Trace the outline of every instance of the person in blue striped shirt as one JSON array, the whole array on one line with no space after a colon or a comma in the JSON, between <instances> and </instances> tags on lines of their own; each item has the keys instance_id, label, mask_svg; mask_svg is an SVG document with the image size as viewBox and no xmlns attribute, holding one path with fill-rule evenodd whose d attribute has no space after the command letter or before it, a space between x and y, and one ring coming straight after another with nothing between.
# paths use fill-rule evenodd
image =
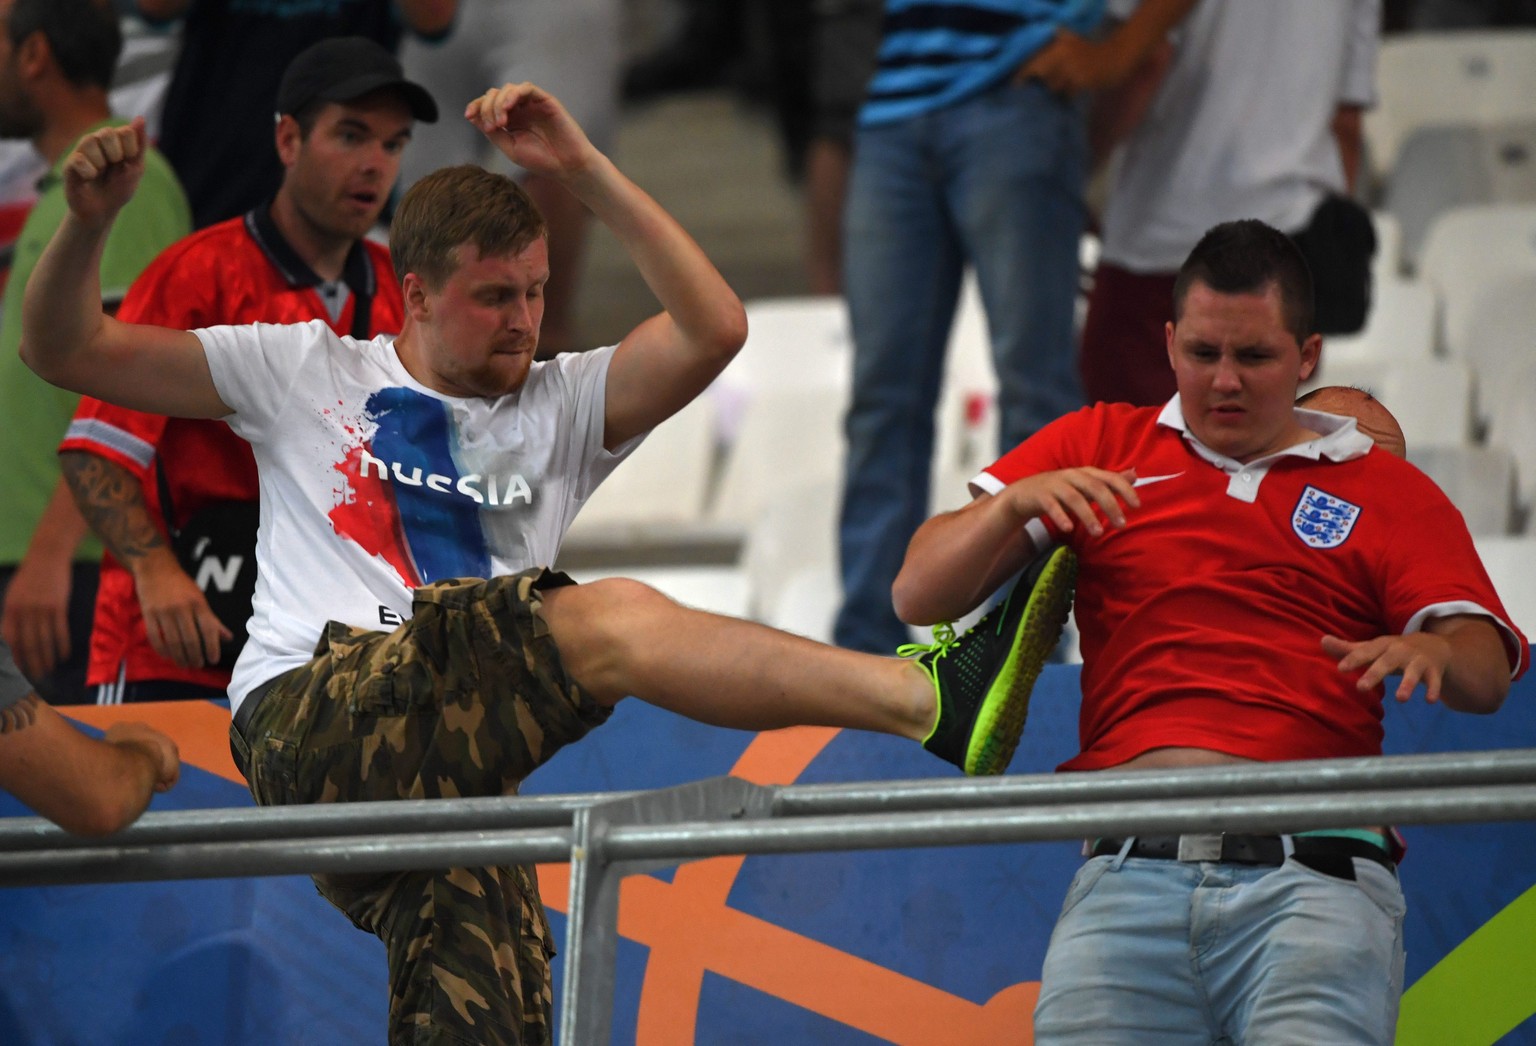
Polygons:
<instances>
[{"instance_id":1,"label":"person in blue striped shirt","mask_svg":"<svg viewBox=\"0 0 1536 1046\"><path fill-rule=\"evenodd\" d=\"M1116 85L1137 68L1194 0L1149 0L1110 33L1094 37L1105 10L1101 0L887 0L877 64L859 118L845 220L845 284L855 345L854 390L846 427L849 446L839 534L845 600L836 621L835 641L853 649L886 653L909 638L891 605L890 591L909 539L927 515L934 415L948 336L965 265L974 266L985 310L999 387L1000 448L1014 447L1041 426L1083 403L1074 363L1073 321L1087 160L1083 93Z\"/></svg>"}]
</instances>

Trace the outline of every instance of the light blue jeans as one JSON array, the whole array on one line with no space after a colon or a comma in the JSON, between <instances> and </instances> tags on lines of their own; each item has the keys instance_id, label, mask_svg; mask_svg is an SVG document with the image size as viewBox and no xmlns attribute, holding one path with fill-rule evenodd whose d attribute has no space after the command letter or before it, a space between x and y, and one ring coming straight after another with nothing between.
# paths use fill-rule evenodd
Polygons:
<instances>
[{"instance_id":1,"label":"light blue jeans","mask_svg":"<svg viewBox=\"0 0 1536 1046\"><path fill-rule=\"evenodd\" d=\"M1086 862L1071 885L1045 959L1035 1022L1036 1046L1065 1044L1191 1046L1270 1046L1379 1044L1391 1046L1402 988L1404 899L1395 874L1379 864L1356 858L1354 882L1315 872L1291 858L1278 868L1240 865L1102 856Z\"/></svg>"},{"instance_id":2,"label":"light blue jeans","mask_svg":"<svg viewBox=\"0 0 1536 1046\"><path fill-rule=\"evenodd\" d=\"M1081 109L1037 84L1004 85L966 102L893 125L859 130L845 216L844 279L855 345L853 395L846 423L848 454L839 533L844 599L834 632L840 646L886 654L908 638L891 605L891 588L911 536L928 513L935 408L964 265L973 264L986 314L999 385L1000 449L1009 449L1049 421L1083 404L1074 361L1073 316L1079 269L1078 246L1084 223L1085 132Z\"/></svg>"}]
</instances>

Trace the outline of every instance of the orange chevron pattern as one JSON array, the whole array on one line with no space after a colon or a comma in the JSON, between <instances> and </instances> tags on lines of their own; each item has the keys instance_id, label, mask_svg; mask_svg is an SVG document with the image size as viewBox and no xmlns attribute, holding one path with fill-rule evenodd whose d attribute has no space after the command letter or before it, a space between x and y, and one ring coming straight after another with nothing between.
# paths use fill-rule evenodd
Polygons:
<instances>
[{"instance_id":1,"label":"orange chevron pattern","mask_svg":"<svg viewBox=\"0 0 1536 1046\"><path fill-rule=\"evenodd\" d=\"M620 888L619 933L650 948L637 1017L636 1046L687 1046L695 1041L696 1020L706 970L901 1046L945 1046L958 1042L1032 1042L1032 1018L1039 982L1016 983L981 1006L774 924L732 909L726 902L745 858L723 857L690 863L679 868L670 884L642 874L627 878ZM798 728L757 734L732 769L732 775L763 785L792 784L839 731L819 728ZM540 889L547 907L568 910L569 866L540 865Z\"/></svg>"}]
</instances>

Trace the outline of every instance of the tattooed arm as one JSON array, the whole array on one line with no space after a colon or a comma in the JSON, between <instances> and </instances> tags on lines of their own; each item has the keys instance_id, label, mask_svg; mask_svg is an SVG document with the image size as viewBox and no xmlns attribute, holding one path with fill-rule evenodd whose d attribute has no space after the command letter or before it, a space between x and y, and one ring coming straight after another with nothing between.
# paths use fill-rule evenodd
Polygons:
<instances>
[{"instance_id":1,"label":"tattooed arm","mask_svg":"<svg viewBox=\"0 0 1536 1046\"><path fill-rule=\"evenodd\" d=\"M149 642L157 653L185 667L200 667L218 660L221 640L230 637L229 631L215 616L194 580L182 569L159 524L146 504L140 480L124 467L91 453L71 450L59 454L64 477L87 524L99 536L113 555L133 576Z\"/></svg>"},{"instance_id":2,"label":"tattooed arm","mask_svg":"<svg viewBox=\"0 0 1536 1046\"><path fill-rule=\"evenodd\" d=\"M109 728L101 741L86 736L34 693L29 692L0 709L0 787L17 797L23 803L74 834L93 836L110 834L132 823L146 808L153 793L168 790L179 778L179 754L171 739L141 723L119 723ZM9 656L0 646L0 654L8 666Z\"/></svg>"}]
</instances>

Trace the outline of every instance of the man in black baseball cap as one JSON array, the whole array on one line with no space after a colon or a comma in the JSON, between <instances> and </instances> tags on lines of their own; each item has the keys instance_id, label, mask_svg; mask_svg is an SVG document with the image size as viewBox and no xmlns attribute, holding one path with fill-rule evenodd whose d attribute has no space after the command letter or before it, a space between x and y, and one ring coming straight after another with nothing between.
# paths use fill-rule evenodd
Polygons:
<instances>
[{"instance_id":1,"label":"man in black baseball cap","mask_svg":"<svg viewBox=\"0 0 1536 1046\"><path fill-rule=\"evenodd\" d=\"M213 224L167 249L130 291L119 314L135 321L186 328L218 324L324 321L338 334L364 339L401 331L404 305L386 247L366 239L389 199L415 122L434 119L438 111L427 91L403 78L400 67L385 49L365 37L329 38L298 53L283 74L275 103L279 116L268 132L283 174L275 194L243 215ZM201 558L179 559L169 546L137 543L129 535L154 533L168 523L179 531L182 547L217 549L216 561L254 564L257 485L251 451L221 422L160 418L85 398L59 457L74 496L111 551L102 568L88 681L101 703L222 697L250 615L254 570L242 570L234 585L214 583ZM138 446L144 453L126 456L124 446Z\"/></svg>"},{"instance_id":2,"label":"man in black baseball cap","mask_svg":"<svg viewBox=\"0 0 1536 1046\"><path fill-rule=\"evenodd\" d=\"M400 64L393 55L371 39L358 36L324 39L297 55L285 70L276 98L278 115L296 114L314 102L348 102L385 88L393 89L403 97L415 119L422 122L436 122L438 112L435 102L423 87L406 79Z\"/></svg>"},{"instance_id":3,"label":"man in black baseball cap","mask_svg":"<svg viewBox=\"0 0 1536 1046\"><path fill-rule=\"evenodd\" d=\"M192 204L195 229L243 214L271 197L283 173L269 153L274 103L283 74L299 55L319 41L357 35L371 40L393 55L405 34L436 41L452 30L456 0L154 0L155 19L180 18L180 50L165 99L159 134L159 147L172 164ZM149 0L140 0L140 8L150 8Z\"/></svg>"}]
</instances>

